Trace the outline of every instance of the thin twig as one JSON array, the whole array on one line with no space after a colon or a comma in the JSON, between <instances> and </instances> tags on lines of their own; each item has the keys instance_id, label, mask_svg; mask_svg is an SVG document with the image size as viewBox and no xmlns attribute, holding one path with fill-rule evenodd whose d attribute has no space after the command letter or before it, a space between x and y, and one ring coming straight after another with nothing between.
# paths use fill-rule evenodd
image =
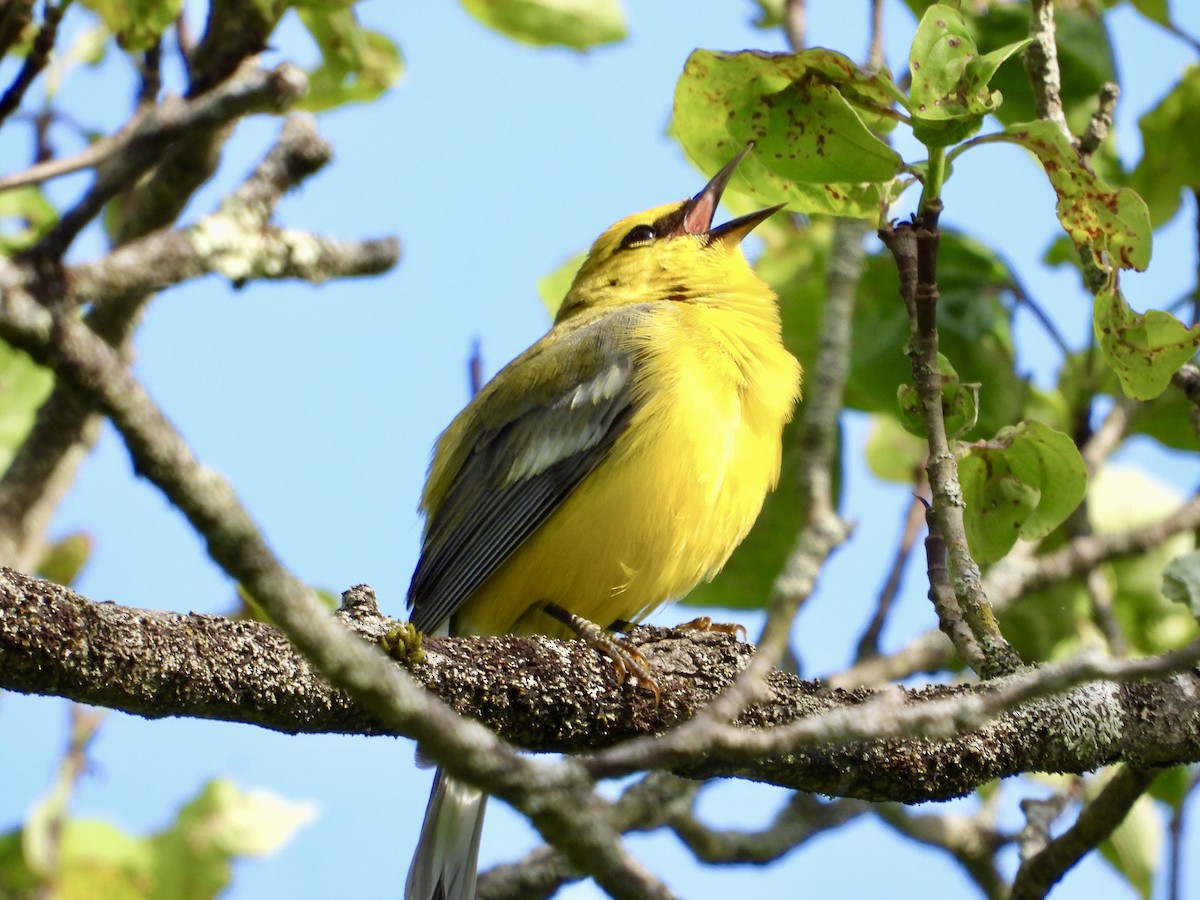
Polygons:
<instances>
[{"instance_id":1,"label":"thin twig","mask_svg":"<svg viewBox=\"0 0 1200 900\"><path fill-rule=\"evenodd\" d=\"M1007 840L995 829L994 816L985 808L972 817L951 812L937 813L919 813L897 804L881 804L876 809L878 817L904 836L919 843L945 851L957 861L989 900L1007 900L1007 886L996 865L996 853Z\"/></svg>"},{"instance_id":2,"label":"thin twig","mask_svg":"<svg viewBox=\"0 0 1200 900\"><path fill-rule=\"evenodd\" d=\"M871 0L870 34L867 66L872 71L880 71L886 64L883 30L884 12L883 0Z\"/></svg>"},{"instance_id":3,"label":"thin twig","mask_svg":"<svg viewBox=\"0 0 1200 900\"><path fill-rule=\"evenodd\" d=\"M1104 562L1142 553L1176 534L1200 528L1200 495L1193 497L1165 517L1147 525L1121 532L1088 535L1075 538L1061 548L1039 557L1028 555L1011 555L990 568L983 586L997 611L1001 611L1023 594L1082 576ZM831 686L844 688L889 682L924 672L932 673L943 670L949 662L951 648L940 631L933 630L921 634L895 653L861 662L827 679Z\"/></svg>"},{"instance_id":4,"label":"thin twig","mask_svg":"<svg viewBox=\"0 0 1200 900\"><path fill-rule=\"evenodd\" d=\"M310 118L292 117L283 126L278 142L240 187L194 230L158 232L116 250L97 261L67 268L60 302L67 310L85 302L94 306L87 320L92 327L105 311L118 306L140 308L138 301L150 290L211 271L222 271L233 278L274 271L277 277L297 277L305 267L324 277L377 270L396 259L397 247L388 241L339 244L280 230L267 233L267 223L282 196L330 160L333 149L316 134ZM99 424L68 386L59 385L39 412L35 424L0 481L0 561L27 570L39 551L42 536L59 497L69 486L73 470ZM125 332L117 326L101 330L119 344ZM10 271L7 276L25 284L32 275ZM292 243L306 252L289 252ZM256 245L249 239L260 234Z\"/></svg>"},{"instance_id":5,"label":"thin twig","mask_svg":"<svg viewBox=\"0 0 1200 900\"><path fill-rule=\"evenodd\" d=\"M176 42L182 64L189 81L192 81L192 58L196 48L195 39L191 32L185 12L181 12L174 22Z\"/></svg>"},{"instance_id":6,"label":"thin twig","mask_svg":"<svg viewBox=\"0 0 1200 900\"><path fill-rule=\"evenodd\" d=\"M105 717L103 712L87 709L78 705L72 705L70 709L70 729L68 741L51 794L43 803L44 822L34 825L30 823L25 827L44 828L46 875L52 876L57 870L64 830L68 822L68 809L71 797L80 779L89 769L88 751Z\"/></svg>"},{"instance_id":7,"label":"thin twig","mask_svg":"<svg viewBox=\"0 0 1200 900\"><path fill-rule=\"evenodd\" d=\"M549 766L523 757L476 722L462 719L369 645L339 626L312 590L285 567L275 555L227 481L199 463L184 440L123 363L116 351L71 315L56 315L21 291L0 286L0 337L53 368L60 379L69 381L111 420L124 441L137 471L158 487L203 538L210 556L253 597L331 684L345 689L392 727L417 739L423 750L457 776L502 798L524 813L547 841L563 849L575 865L592 875L613 897L670 899L674 895L623 847L619 837L605 822L602 802L584 768L570 758Z\"/></svg>"},{"instance_id":8,"label":"thin twig","mask_svg":"<svg viewBox=\"0 0 1200 900\"><path fill-rule=\"evenodd\" d=\"M1025 65L1033 89L1037 118L1054 122L1068 139L1072 138L1061 101L1061 78L1055 36L1056 31L1053 0L1031 0L1029 37L1034 40L1025 51Z\"/></svg>"},{"instance_id":9,"label":"thin twig","mask_svg":"<svg viewBox=\"0 0 1200 900\"><path fill-rule=\"evenodd\" d=\"M1169 827L1168 858L1168 900L1182 900L1183 852L1183 840L1186 809L1188 802L1200 781L1200 768L1192 773L1192 775L1172 814Z\"/></svg>"},{"instance_id":10,"label":"thin twig","mask_svg":"<svg viewBox=\"0 0 1200 900\"><path fill-rule=\"evenodd\" d=\"M877 808L872 804L855 799L821 800L804 793L794 793L765 828L752 831L711 828L698 820L693 809L678 812L671 816L668 823L670 828L698 860L708 864L748 864L763 865L777 860L807 842Z\"/></svg>"},{"instance_id":11,"label":"thin twig","mask_svg":"<svg viewBox=\"0 0 1200 900\"><path fill-rule=\"evenodd\" d=\"M936 222L942 206L939 197L933 196L923 201L922 220L879 229L880 238L896 260L902 298L910 314L909 352L929 448L926 470L931 488L933 511L940 537L945 541L950 583L959 610L970 631L952 627L949 633L964 661L985 677L1014 671L1021 662L1001 633L981 582L981 573L968 548L963 514L964 502L955 459L946 430L942 407L942 380L938 357L937 307L938 303L937 264L939 237ZM939 620L953 626L954 617L947 617L948 607L939 611ZM930 590L939 590L935 582Z\"/></svg>"},{"instance_id":12,"label":"thin twig","mask_svg":"<svg viewBox=\"0 0 1200 900\"><path fill-rule=\"evenodd\" d=\"M1071 828L1047 844L1043 850L1022 862L1012 887L1011 900L1039 900L1083 857L1109 836L1124 819L1133 805L1152 783L1157 774L1154 770L1122 766L1094 800L1085 807Z\"/></svg>"},{"instance_id":13,"label":"thin twig","mask_svg":"<svg viewBox=\"0 0 1200 900\"><path fill-rule=\"evenodd\" d=\"M856 661L878 656L880 636L902 582L905 567L925 522L927 508L922 495L928 488L922 470L915 494L906 511L901 536L884 584L877 599L875 612L870 622L857 642Z\"/></svg>"},{"instance_id":14,"label":"thin twig","mask_svg":"<svg viewBox=\"0 0 1200 900\"><path fill-rule=\"evenodd\" d=\"M1042 306L1025 288L1021 283L1015 282L1009 286L1017 303L1026 307L1033 315L1064 358L1069 357L1072 351L1066 340L1052 319Z\"/></svg>"},{"instance_id":15,"label":"thin twig","mask_svg":"<svg viewBox=\"0 0 1200 900\"><path fill-rule=\"evenodd\" d=\"M1022 861L1032 858L1043 851L1052 839L1051 833L1055 825L1071 804L1077 801L1082 793L1084 783L1083 778L1071 778L1066 787L1044 798L1026 798L1021 800L1020 807L1025 817L1025 823L1018 837L1019 855Z\"/></svg>"},{"instance_id":16,"label":"thin twig","mask_svg":"<svg viewBox=\"0 0 1200 900\"><path fill-rule=\"evenodd\" d=\"M1200 367L1192 363L1185 363L1175 374L1172 378L1172 385L1182 391L1190 402L1189 419L1198 439L1200 439Z\"/></svg>"},{"instance_id":17,"label":"thin twig","mask_svg":"<svg viewBox=\"0 0 1200 900\"><path fill-rule=\"evenodd\" d=\"M1193 325L1200 323L1200 256L1196 261L1195 281L1191 293L1191 318ZM1200 247L1200 188L1192 188L1192 198L1195 210L1193 226L1196 244Z\"/></svg>"},{"instance_id":18,"label":"thin twig","mask_svg":"<svg viewBox=\"0 0 1200 900\"><path fill-rule=\"evenodd\" d=\"M1080 156L1085 162L1097 151L1112 128L1115 105L1120 93L1119 86L1112 82L1107 82L1102 85L1098 96L1097 107L1089 121L1087 128L1078 140L1077 146Z\"/></svg>"},{"instance_id":19,"label":"thin twig","mask_svg":"<svg viewBox=\"0 0 1200 900\"><path fill-rule=\"evenodd\" d=\"M162 87L162 41L161 37L146 51L138 61L140 84L135 104L139 107L156 103Z\"/></svg>"},{"instance_id":20,"label":"thin twig","mask_svg":"<svg viewBox=\"0 0 1200 900\"><path fill-rule=\"evenodd\" d=\"M66 3L51 5L47 3L44 20L16 78L0 99L0 125L19 107L28 88L49 61L57 35L58 27L66 7ZM11 4L17 8L21 4Z\"/></svg>"},{"instance_id":21,"label":"thin twig","mask_svg":"<svg viewBox=\"0 0 1200 900\"><path fill-rule=\"evenodd\" d=\"M35 254L50 259L59 259L80 231L98 214L107 202L168 153L173 145L253 112L264 111L280 112L291 106L307 90L307 79L302 71L288 62L272 70L264 70L252 65L241 75L190 101L178 99L149 108L110 150L98 167L94 183L77 204L65 213L35 248Z\"/></svg>"},{"instance_id":22,"label":"thin twig","mask_svg":"<svg viewBox=\"0 0 1200 900\"><path fill-rule=\"evenodd\" d=\"M950 581L950 576L947 564L947 547L934 509L931 503L925 509L927 535L925 543L927 566L928 594L937 615L940 630L949 638L964 663L977 673L984 671L988 664L987 655L980 645L977 635L967 622Z\"/></svg>"},{"instance_id":23,"label":"thin twig","mask_svg":"<svg viewBox=\"0 0 1200 900\"><path fill-rule=\"evenodd\" d=\"M1113 588L1103 570L1097 568L1089 571L1085 577L1085 584L1090 603L1093 620L1103 635L1113 656L1122 657L1128 654L1128 643L1122 630L1120 621L1116 614Z\"/></svg>"},{"instance_id":24,"label":"thin twig","mask_svg":"<svg viewBox=\"0 0 1200 900\"><path fill-rule=\"evenodd\" d=\"M804 49L806 45L806 28L807 24L806 11L806 0L785 0L784 6L783 25L789 44L793 52L798 52Z\"/></svg>"},{"instance_id":25,"label":"thin twig","mask_svg":"<svg viewBox=\"0 0 1200 900\"><path fill-rule=\"evenodd\" d=\"M1124 397L1117 397L1108 413L1080 449L1081 456L1090 475L1094 474L1117 449L1127 435L1136 403Z\"/></svg>"}]
</instances>

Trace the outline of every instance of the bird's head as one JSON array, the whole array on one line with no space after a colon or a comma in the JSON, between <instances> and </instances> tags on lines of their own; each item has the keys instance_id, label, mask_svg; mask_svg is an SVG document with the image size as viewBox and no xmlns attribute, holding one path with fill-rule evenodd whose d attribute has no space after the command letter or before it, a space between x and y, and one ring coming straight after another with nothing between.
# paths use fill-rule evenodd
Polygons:
<instances>
[{"instance_id":1,"label":"bird's head","mask_svg":"<svg viewBox=\"0 0 1200 900\"><path fill-rule=\"evenodd\" d=\"M782 204L745 215L713 228L712 222L725 187L737 167L754 145L750 144L715 175L701 191L690 199L656 207L620 220L598 237L577 273L559 311L557 322L589 309L603 309L664 300L681 300L718 296L725 290L738 290L747 279L769 294L769 290L757 279L741 251L740 243L757 225L782 208Z\"/></svg>"}]
</instances>

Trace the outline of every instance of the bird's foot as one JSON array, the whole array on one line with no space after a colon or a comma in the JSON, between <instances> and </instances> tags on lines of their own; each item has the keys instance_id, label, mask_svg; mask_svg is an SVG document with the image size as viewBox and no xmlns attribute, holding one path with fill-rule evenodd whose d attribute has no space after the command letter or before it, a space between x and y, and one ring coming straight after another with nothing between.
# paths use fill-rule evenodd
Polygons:
<instances>
[{"instance_id":1,"label":"bird's foot","mask_svg":"<svg viewBox=\"0 0 1200 900\"><path fill-rule=\"evenodd\" d=\"M631 643L611 633L600 626L553 603L547 603L544 609L546 613L575 632L577 636L608 659L616 674L618 684L622 684L630 677L653 693L656 706L661 702L661 689L653 674L653 667L647 658Z\"/></svg>"},{"instance_id":2,"label":"bird's foot","mask_svg":"<svg viewBox=\"0 0 1200 900\"><path fill-rule=\"evenodd\" d=\"M708 616L700 616L675 627L681 630L691 630L707 632L713 632L733 635L745 641L747 637L746 627L738 623L727 623L715 622Z\"/></svg>"}]
</instances>

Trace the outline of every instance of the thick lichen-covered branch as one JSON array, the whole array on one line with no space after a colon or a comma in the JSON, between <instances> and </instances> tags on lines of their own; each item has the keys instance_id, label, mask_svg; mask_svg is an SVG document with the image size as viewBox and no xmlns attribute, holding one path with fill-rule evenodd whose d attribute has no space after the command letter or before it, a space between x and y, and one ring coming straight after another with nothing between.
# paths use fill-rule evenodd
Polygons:
<instances>
[{"instance_id":1,"label":"thick lichen-covered branch","mask_svg":"<svg viewBox=\"0 0 1200 900\"><path fill-rule=\"evenodd\" d=\"M1009 686L1003 678L985 685L845 692L774 670L768 679L769 697L747 710L735 729L747 742L709 742L672 757L672 768L689 778L736 776L829 795L913 803L962 795L993 779L1027 771L1084 772L1117 761L1158 766L1200 760L1200 673L1191 668L1167 675L1149 660L1136 672L1124 661L1101 661L1090 670L1098 679L1072 686L979 716L979 711ZM429 697L420 690L397 699L412 716L380 716L377 709L330 688L272 626L215 617L135 610L113 604L95 604L61 587L0 569L0 688L64 696L149 716L184 715L247 722L282 731L427 735L429 718L452 733L465 723L448 713L444 722L428 711ZM693 715L733 682L754 651L726 635L644 628L633 635L660 675L664 701L657 707L648 693L617 682L610 668L584 644L539 638L427 639L425 660L412 670L426 688L502 735L530 749L583 751L666 730ZM372 642L392 624L359 592L338 620L322 615L326 623L370 654ZM859 723L855 739L830 729L831 743L805 742L802 749L759 752L778 733L826 720ZM476 740L472 752L494 754L497 747ZM498 786L527 772L496 773ZM1040 675L1034 671L1011 685L1031 685ZM647 767L656 760L653 749L639 758ZM503 753L490 766L513 765ZM905 726L926 737L903 737ZM869 739L871 729L889 736Z\"/></svg>"}]
</instances>

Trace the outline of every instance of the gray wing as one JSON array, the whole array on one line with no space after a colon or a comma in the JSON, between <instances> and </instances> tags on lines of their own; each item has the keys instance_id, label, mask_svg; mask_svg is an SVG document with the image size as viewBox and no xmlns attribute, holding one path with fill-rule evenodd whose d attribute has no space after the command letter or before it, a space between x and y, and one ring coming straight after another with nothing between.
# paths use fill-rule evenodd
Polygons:
<instances>
[{"instance_id":1,"label":"gray wing","mask_svg":"<svg viewBox=\"0 0 1200 900\"><path fill-rule=\"evenodd\" d=\"M511 419L481 432L426 530L422 551L408 594L412 624L428 632L457 612L470 596L534 533L608 453L629 422L634 406L630 382L634 364L629 355L615 351L603 329L595 322L551 352L576 355L565 366L538 361L553 383L531 386L530 401L515 411Z\"/></svg>"}]
</instances>

